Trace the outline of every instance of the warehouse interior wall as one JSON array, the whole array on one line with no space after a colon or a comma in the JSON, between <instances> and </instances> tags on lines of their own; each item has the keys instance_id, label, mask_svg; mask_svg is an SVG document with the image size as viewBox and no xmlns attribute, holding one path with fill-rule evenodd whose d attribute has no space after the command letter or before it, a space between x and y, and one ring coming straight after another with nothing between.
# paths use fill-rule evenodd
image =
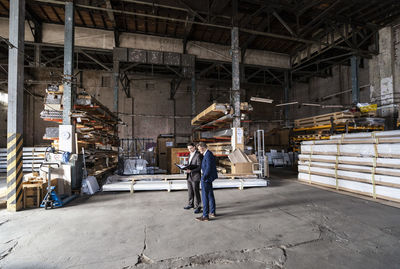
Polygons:
<instances>
[{"instance_id":1,"label":"warehouse interior wall","mask_svg":"<svg viewBox=\"0 0 400 269\"><path fill-rule=\"evenodd\" d=\"M174 126L174 100L170 100L170 78L159 78L138 76L132 75L130 84L131 92L131 98L127 97L124 91L120 87L119 96L119 106L120 118L123 123L119 128L119 138L128 138L135 137L156 139L159 134L176 134L178 143L187 143L193 127L190 123L192 118L191 111L191 82L188 80L181 83L175 95L176 121ZM45 121L40 118L40 113L44 107L44 99L47 83L60 83L62 76L62 69L40 67L42 68L26 68L25 74L24 111L24 146L31 146L48 145L49 141L43 140L46 127L58 126L57 123ZM112 72L93 70L82 70L82 75L77 75L77 89L83 89L102 103L112 111L113 108ZM230 103L230 81L225 82L203 81L196 81L196 113L199 113L214 102L225 103ZM251 130L262 129L268 130L279 126L279 120L283 119L282 110L271 104L250 102L254 108L249 117ZM281 86L244 85L241 91L241 102L248 101L253 96L275 99L275 103L282 103L283 90ZM4 124L0 124L0 147L6 147L7 121L7 102L0 102L0 121ZM4 87L0 91L6 93L8 88Z\"/></svg>"},{"instance_id":2,"label":"warehouse interior wall","mask_svg":"<svg viewBox=\"0 0 400 269\"><path fill-rule=\"evenodd\" d=\"M324 108L313 106L302 106L301 103L308 103L326 105L338 105L351 106L351 71L349 65L339 65L332 68L332 75L325 78L319 77L310 78L309 83L293 83L290 93L290 97L289 102L299 102L299 104L290 106L290 119L294 120L296 119L344 110L346 108ZM369 60L364 59L360 65L359 70L360 102L370 102L369 66ZM345 93L330 97L329 96L346 91Z\"/></svg>"}]
</instances>

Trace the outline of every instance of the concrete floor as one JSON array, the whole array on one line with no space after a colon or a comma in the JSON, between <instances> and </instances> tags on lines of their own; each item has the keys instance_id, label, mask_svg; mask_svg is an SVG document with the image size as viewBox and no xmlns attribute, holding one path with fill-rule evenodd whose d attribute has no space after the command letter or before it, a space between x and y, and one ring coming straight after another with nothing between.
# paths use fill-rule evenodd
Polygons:
<instances>
[{"instance_id":1,"label":"concrete floor","mask_svg":"<svg viewBox=\"0 0 400 269\"><path fill-rule=\"evenodd\" d=\"M105 193L81 198L64 208L51 210L32 209L14 213L0 210L0 268L184 268L370 268L400 268L400 209L361 199L328 191L298 183L295 179L296 175L280 169L273 174L271 187L241 190L216 190L217 209L218 219L203 223L195 221L193 211L182 210L186 200L186 191L168 192Z\"/></svg>"}]
</instances>

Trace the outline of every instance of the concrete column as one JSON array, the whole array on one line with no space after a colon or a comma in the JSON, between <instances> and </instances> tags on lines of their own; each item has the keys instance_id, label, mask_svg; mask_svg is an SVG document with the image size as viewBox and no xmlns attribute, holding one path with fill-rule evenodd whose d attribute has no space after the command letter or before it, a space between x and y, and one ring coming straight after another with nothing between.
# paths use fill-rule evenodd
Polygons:
<instances>
[{"instance_id":1,"label":"concrete column","mask_svg":"<svg viewBox=\"0 0 400 269\"><path fill-rule=\"evenodd\" d=\"M35 56L34 54L35 67L40 67L41 61L40 57L41 53L41 46L39 45L35 45Z\"/></svg>"},{"instance_id":2,"label":"concrete column","mask_svg":"<svg viewBox=\"0 0 400 269\"><path fill-rule=\"evenodd\" d=\"M196 115L196 80L194 72L193 71L193 75L191 81L191 111L192 117L195 117Z\"/></svg>"},{"instance_id":3,"label":"concrete column","mask_svg":"<svg viewBox=\"0 0 400 269\"><path fill-rule=\"evenodd\" d=\"M370 94L372 103L378 103L378 116L386 118L386 124L385 129L388 130L396 128L396 121L398 114L398 107L400 104L400 62L399 57L395 57L396 53L396 47L400 42L400 26L388 26L379 30L379 54L369 60Z\"/></svg>"},{"instance_id":4,"label":"concrete column","mask_svg":"<svg viewBox=\"0 0 400 269\"><path fill-rule=\"evenodd\" d=\"M359 79L358 74L359 76L359 71L358 62L359 64L358 57L356 56L352 56L351 59L351 72L352 92L352 103L355 104L359 103L360 101L360 94L359 83Z\"/></svg>"},{"instance_id":5,"label":"concrete column","mask_svg":"<svg viewBox=\"0 0 400 269\"><path fill-rule=\"evenodd\" d=\"M65 3L65 19L64 42L64 83L63 106L63 125L71 125L71 118L69 114L73 107L74 97L73 73L74 69L74 0L67 0Z\"/></svg>"},{"instance_id":6,"label":"concrete column","mask_svg":"<svg viewBox=\"0 0 400 269\"><path fill-rule=\"evenodd\" d=\"M113 64L113 76L114 94L114 112L117 113L118 113L119 97L119 75L120 68L119 61L114 61Z\"/></svg>"},{"instance_id":7,"label":"concrete column","mask_svg":"<svg viewBox=\"0 0 400 269\"><path fill-rule=\"evenodd\" d=\"M22 178L23 174L22 167L23 135L23 103L24 81L24 33L25 27L24 23L25 17L25 0L14 0L10 2L9 21L9 41L11 44L9 49L8 76L8 100L7 133L7 209L10 211L16 211L22 209Z\"/></svg>"},{"instance_id":8,"label":"concrete column","mask_svg":"<svg viewBox=\"0 0 400 269\"><path fill-rule=\"evenodd\" d=\"M234 112L233 127L240 127L240 77L239 56L240 52L239 47L239 31L238 27L233 27L231 31L231 41L232 63L232 96Z\"/></svg>"}]
</instances>

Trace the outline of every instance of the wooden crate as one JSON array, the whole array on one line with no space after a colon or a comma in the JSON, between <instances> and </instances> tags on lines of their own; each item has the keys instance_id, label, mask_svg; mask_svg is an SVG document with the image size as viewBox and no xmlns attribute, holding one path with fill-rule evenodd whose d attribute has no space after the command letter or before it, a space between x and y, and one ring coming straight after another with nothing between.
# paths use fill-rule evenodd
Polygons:
<instances>
[{"instance_id":1,"label":"wooden crate","mask_svg":"<svg viewBox=\"0 0 400 269\"><path fill-rule=\"evenodd\" d=\"M176 155L179 153L188 153L188 149L186 148L168 148L167 159L167 169L168 173L173 174L178 174L180 173L180 169L177 167L176 167L175 163L180 163L180 160L178 156Z\"/></svg>"},{"instance_id":2,"label":"wooden crate","mask_svg":"<svg viewBox=\"0 0 400 269\"><path fill-rule=\"evenodd\" d=\"M31 184L29 183L27 184L23 184L23 204L24 208L33 207L39 207L41 202L43 199L43 190L47 187L42 183L35 183Z\"/></svg>"}]
</instances>

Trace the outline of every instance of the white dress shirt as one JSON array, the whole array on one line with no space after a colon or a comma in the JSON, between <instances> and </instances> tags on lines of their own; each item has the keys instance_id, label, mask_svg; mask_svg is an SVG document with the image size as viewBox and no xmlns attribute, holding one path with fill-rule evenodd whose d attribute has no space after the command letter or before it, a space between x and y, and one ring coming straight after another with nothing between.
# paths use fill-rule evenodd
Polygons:
<instances>
[{"instance_id":1,"label":"white dress shirt","mask_svg":"<svg viewBox=\"0 0 400 269\"><path fill-rule=\"evenodd\" d=\"M196 152L197 151L193 152L190 152L189 163L187 164L190 164L192 159L194 156Z\"/></svg>"}]
</instances>

